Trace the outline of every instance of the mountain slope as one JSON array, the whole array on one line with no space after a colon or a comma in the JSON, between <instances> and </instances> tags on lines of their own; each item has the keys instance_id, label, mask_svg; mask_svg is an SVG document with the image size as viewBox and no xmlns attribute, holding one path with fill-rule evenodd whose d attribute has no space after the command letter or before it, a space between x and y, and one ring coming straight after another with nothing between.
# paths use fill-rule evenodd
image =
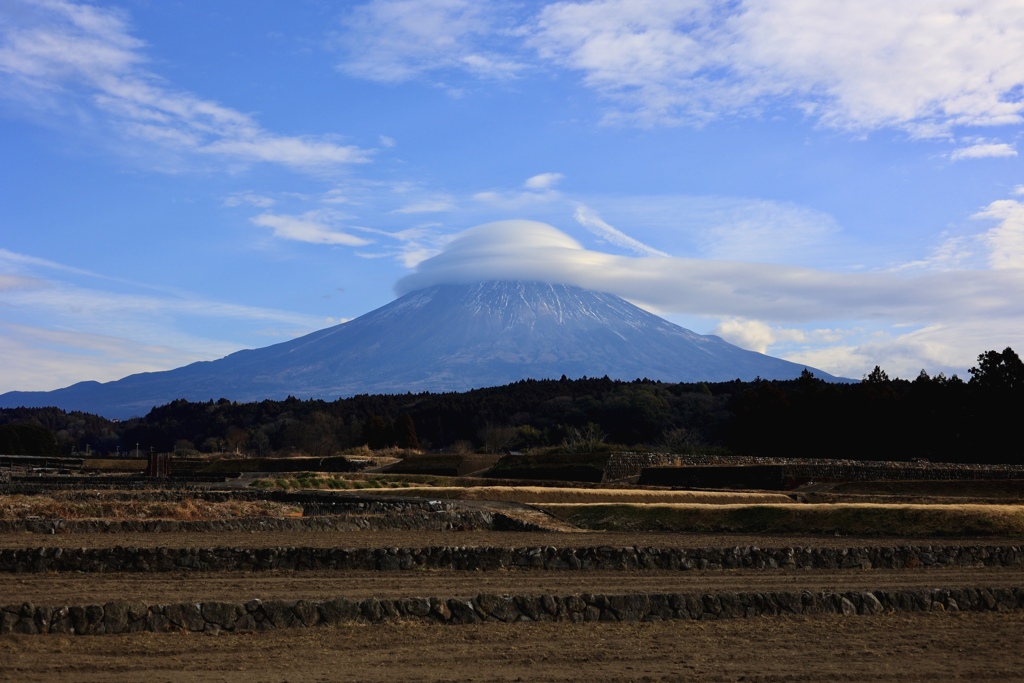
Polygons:
<instances>
[{"instance_id":1,"label":"mountain slope","mask_svg":"<svg viewBox=\"0 0 1024 683\"><path fill-rule=\"evenodd\" d=\"M115 417L146 414L150 408L180 398L196 401L225 397L239 402L288 397L333 399L356 394L455 391L505 384L525 378L608 376L614 379L646 378L674 382L794 378L805 366L738 348L717 337L699 335L649 313L613 295L568 286L525 282L489 282L470 285L444 285L413 292L354 320L283 343L259 349L241 351L215 361L196 363L170 371L136 374L111 383L84 382L51 392L10 392L0 396L0 407L53 405ZM813 369L816 377L835 378Z\"/></svg>"}]
</instances>

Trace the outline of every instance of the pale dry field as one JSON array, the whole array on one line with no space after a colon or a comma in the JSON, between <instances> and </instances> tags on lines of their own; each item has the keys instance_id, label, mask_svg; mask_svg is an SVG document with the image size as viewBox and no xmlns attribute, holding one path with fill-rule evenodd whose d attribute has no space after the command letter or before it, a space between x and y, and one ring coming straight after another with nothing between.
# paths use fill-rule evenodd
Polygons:
<instances>
[{"instance_id":1,"label":"pale dry field","mask_svg":"<svg viewBox=\"0 0 1024 683\"><path fill-rule=\"evenodd\" d=\"M792 499L786 494L757 492L681 491L635 489L600 489L545 487L535 486L421 487L411 486L406 488L373 491L374 495L410 496L439 499L512 502L528 504L567 503L619 503L658 504L667 503L690 504L746 504L791 503Z\"/></svg>"},{"instance_id":2,"label":"pale dry field","mask_svg":"<svg viewBox=\"0 0 1024 683\"><path fill-rule=\"evenodd\" d=\"M301 506L265 501L209 501L197 498L173 501L117 500L97 496L91 500L82 500L81 496L67 497L59 495L17 495L0 495L0 520L15 520L31 517L74 520L87 519L123 520L154 519L189 520L212 520L269 517L294 517L303 515Z\"/></svg>"},{"instance_id":3,"label":"pale dry field","mask_svg":"<svg viewBox=\"0 0 1024 683\"><path fill-rule=\"evenodd\" d=\"M772 503L762 504L650 503L646 502L620 503L589 502L585 503L538 503L537 507L569 523L585 528L621 531L638 530L754 532L769 528L776 533L811 534L835 533L870 536L907 536L951 538L967 535L993 535L1024 539L1024 505L872 503Z\"/></svg>"}]
</instances>

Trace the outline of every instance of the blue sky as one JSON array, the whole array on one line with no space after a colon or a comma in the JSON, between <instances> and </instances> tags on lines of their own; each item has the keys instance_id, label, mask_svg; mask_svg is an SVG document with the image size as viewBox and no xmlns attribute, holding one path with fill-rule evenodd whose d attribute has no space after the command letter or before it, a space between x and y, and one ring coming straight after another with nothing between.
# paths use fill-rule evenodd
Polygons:
<instances>
[{"instance_id":1,"label":"blue sky","mask_svg":"<svg viewBox=\"0 0 1024 683\"><path fill-rule=\"evenodd\" d=\"M845 376L860 377L878 363L892 375L964 373L982 350L1024 346L1024 170L1019 152L1024 111L1024 8L1020 1L818 2L795 0L719 3L697 1L498 2L447 0L352 2L202 2L6 0L0 14L0 391L53 389L89 378L104 381L275 343L367 313L412 286L493 274L564 281L613 292L696 331ZM453 242L467 228L509 221Z\"/></svg>"}]
</instances>

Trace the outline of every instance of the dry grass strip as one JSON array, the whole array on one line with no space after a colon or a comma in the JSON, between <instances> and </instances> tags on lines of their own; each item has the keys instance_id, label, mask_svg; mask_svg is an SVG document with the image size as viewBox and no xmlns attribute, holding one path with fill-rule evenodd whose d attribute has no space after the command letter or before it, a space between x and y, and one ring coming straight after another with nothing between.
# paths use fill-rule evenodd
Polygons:
<instances>
[{"instance_id":1,"label":"dry grass strip","mask_svg":"<svg viewBox=\"0 0 1024 683\"><path fill-rule=\"evenodd\" d=\"M214 502L198 499L188 499L177 501L109 500L97 497L93 500L66 500L44 495L0 495L0 520L15 520L35 517L45 519L95 519L118 520L162 519L189 521L235 519L259 517L295 517L303 515L300 506L264 501L236 501Z\"/></svg>"},{"instance_id":2,"label":"dry grass strip","mask_svg":"<svg viewBox=\"0 0 1024 683\"><path fill-rule=\"evenodd\" d=\"M374 491L374 494L421 497L433 499L497 501L530 504L569 503L591 504L602 503L664 503L720 505L729 504L788 503L792 500L784 494L704 491L672 491L633 489L605 489L565 488L534 486L480 486L476 487L414 487Z\"/></svg>"},{"instance_id":3,"label":"dry grass strip","mask_svg":"<svg viewBox=\"0 0 1024 683\"><path fill-rule=\"evenodd\" d=\"M581 528L614 531L645 531L840 534L846 535L935 537L986 536L1024 537L1024 505L878 504L870 503L848 504L804 504L730 505L641 503L623 504L568 504L552 503L539 506L546 511Z\"/></svg>"}]
</instances>

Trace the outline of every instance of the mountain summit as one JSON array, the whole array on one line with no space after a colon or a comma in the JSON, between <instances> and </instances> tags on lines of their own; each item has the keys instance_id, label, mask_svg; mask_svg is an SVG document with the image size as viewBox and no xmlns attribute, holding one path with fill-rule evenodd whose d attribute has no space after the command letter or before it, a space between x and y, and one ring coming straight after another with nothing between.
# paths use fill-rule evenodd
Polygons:
<instances>
[{"instance_id":1,"label":"mountain summit","mask_svg":"<svg viewBox=\"0 0 1024 683\"><path fill-rule=\"evenodd\" d=\"M739 348L715 336L699 335L647 312L614 295L565 285L512 281L497 281L463 285L440 285L414 291L357 319L273 346L237 352L216 361L200 362L169 371L136 374L111 383L84 382L50 392L9 392L0 396L0 407L55 406L120 418L147 413L153 407L181 397L195 402L224 397L242 402L293 397L334 399L355 394L458 391L510 383L525 378L600 377L629 380L641 378L674 382L797 378L805 366ZM828 374L812 369L816 376L833 380Z\"/></svg>"}]
</instances>

